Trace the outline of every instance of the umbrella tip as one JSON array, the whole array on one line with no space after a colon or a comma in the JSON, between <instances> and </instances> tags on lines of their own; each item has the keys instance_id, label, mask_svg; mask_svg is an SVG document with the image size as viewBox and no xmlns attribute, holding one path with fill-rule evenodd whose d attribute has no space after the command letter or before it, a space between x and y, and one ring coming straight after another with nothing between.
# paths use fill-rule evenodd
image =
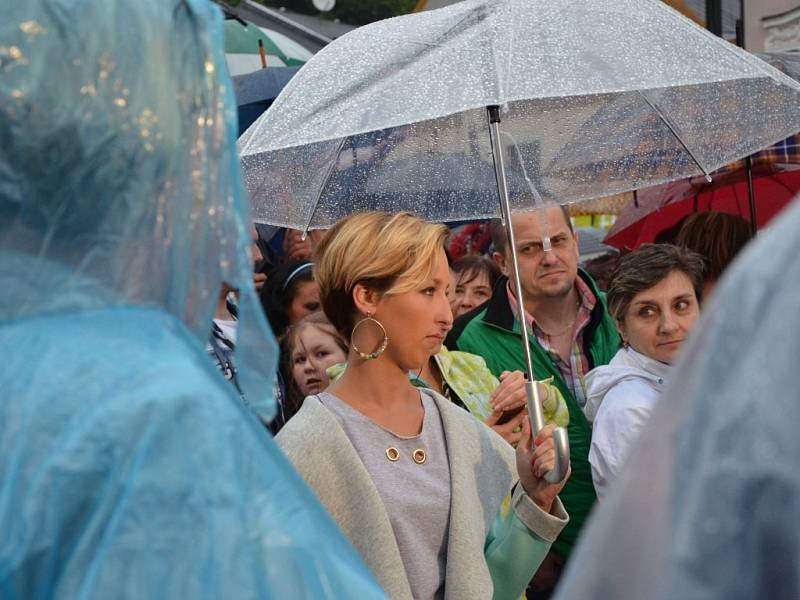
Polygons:
<instances>
[{"instance_id":1,"label":"umbrella tip","mask_svg":"<svg viewBox=\"0 0 800 600\"><path fill-rule=\"evenodd\" d=\"M705 175L705 179L707 183L711 183L712 181L712 176L706 173Z\"/></svg>"}]
</instances>

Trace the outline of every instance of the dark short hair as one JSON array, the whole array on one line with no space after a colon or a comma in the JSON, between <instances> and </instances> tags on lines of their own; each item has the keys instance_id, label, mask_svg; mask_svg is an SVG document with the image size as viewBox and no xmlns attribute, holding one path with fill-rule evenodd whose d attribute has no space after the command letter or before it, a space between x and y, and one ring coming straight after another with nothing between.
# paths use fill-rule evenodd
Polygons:
<instances>
[{"instance_id":1,"label":"dark short hair","mask_svg":"<svg viewBox=\"0 0 800 600\"><path fill-rule=\"evenodd\" d=\"M704 262L700 255L688 249L669 244L645 244L622 258L610 281L607 293L608 310L617 322L622 322L630 304L637 294L656 285L674 271L682 272L690 279L698 302L702 297Z\"/></svg>"},{"instance_id":2,"label":"dark short hair","mask_svg":"<svg viewBox=\"0 0 800 600\"><path fill-rule=\"evenodd\" d=\"M495 218L490 220L490 233L492 241L492 245L495 252L505 255L507 243L507 233L506 228L501 219ZM574 233L574 230L567 207L564 205L558 205L561 209L565 220L571 233ZM544 208L550 208L554 206L547 206Z\"/></svg>"},{"instance_id":3,"label":"dark short hair","mask_svg":"<svg viewBox=\"0 0 800 600\"><path fill-rule=\"evenodd\" d=\"M676 243L701 255L705 260L705 271L704 276L706 280L717 280L738 253L751 239L750 223L738 215L711 211L698 213L688 217L682 226L678 234Z\"/></svg>"},{"instance_id":4,"label":"dark short hair","mask_svg":"<svg viewBox=\"0 0 800 600\"><path fill-rule=\"evenodd\" d=\"M500 277L501 273L495 262L482 255L474 254L464 256L452 263L451 267L452 271L459 275L456 283L465 284L470 282L477 278L481 273L486 273L489 280L489 287L493 289L495 284Z\"/></svg>"}]
</instances>

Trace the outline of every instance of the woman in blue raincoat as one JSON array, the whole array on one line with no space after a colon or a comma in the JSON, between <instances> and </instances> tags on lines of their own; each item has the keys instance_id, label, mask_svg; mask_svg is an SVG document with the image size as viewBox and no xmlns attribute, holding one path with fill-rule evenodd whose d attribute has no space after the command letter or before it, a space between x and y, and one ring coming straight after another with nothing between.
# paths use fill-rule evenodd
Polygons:
<instances>
[{"instance_id":1,"label":"woman in blue raincoat","mask_svg":"<svg viewBox=\"0 0 800 600\"><path fill-rule=\"evenodd\" d=\"M275 350L252 288L247 216L235 152L232 92L224 70L219 9L204 0L28 1L0 0L0 311L0 559L0 595L4 598L153 598L382 597L371 575L265 432L255 413L246 407L203 352L221 282L240 288L240 338L237 348L240 382L253 409L266 418L271 412Z\"/></svg>"}]
</instances>

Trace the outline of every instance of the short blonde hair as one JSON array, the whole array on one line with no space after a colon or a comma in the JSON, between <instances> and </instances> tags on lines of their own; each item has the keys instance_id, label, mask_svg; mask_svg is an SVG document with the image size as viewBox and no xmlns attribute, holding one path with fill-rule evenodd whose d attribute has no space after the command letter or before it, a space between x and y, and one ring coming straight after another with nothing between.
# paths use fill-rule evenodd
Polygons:
<instances>
[{"instance_id":1,"label":"short blonde hair","mask_svg":"<svg viewBox=\"0 0 800 600\"><path fill-rule=\"evenodd\" d=\"M366 212L352 215L335 224L316 248L314 275L318 284L321 304L328 319L346 339L350 339L356 309L352 294L356 284L362 284L383 294L398 294L419 288L430 275L438 251L442 249L449 231L445 225L428 223L409 213Z\"/></svg>"}]
</instances>

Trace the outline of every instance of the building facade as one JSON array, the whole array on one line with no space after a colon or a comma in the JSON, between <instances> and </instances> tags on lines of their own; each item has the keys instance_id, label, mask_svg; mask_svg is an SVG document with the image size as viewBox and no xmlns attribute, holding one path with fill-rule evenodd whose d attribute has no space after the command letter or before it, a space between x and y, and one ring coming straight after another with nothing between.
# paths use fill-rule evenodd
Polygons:
<instances>
[{"instance_id":1,"label":"building facade","mask_svg":"<svg viewBox=\"0 0 800 600\"><path fill-rule=\"evenodd\" d=\"M800 52L800 2L796 0L744 0L745 46L748 50L755 52Z\"/></svg>"}]
</instances>

